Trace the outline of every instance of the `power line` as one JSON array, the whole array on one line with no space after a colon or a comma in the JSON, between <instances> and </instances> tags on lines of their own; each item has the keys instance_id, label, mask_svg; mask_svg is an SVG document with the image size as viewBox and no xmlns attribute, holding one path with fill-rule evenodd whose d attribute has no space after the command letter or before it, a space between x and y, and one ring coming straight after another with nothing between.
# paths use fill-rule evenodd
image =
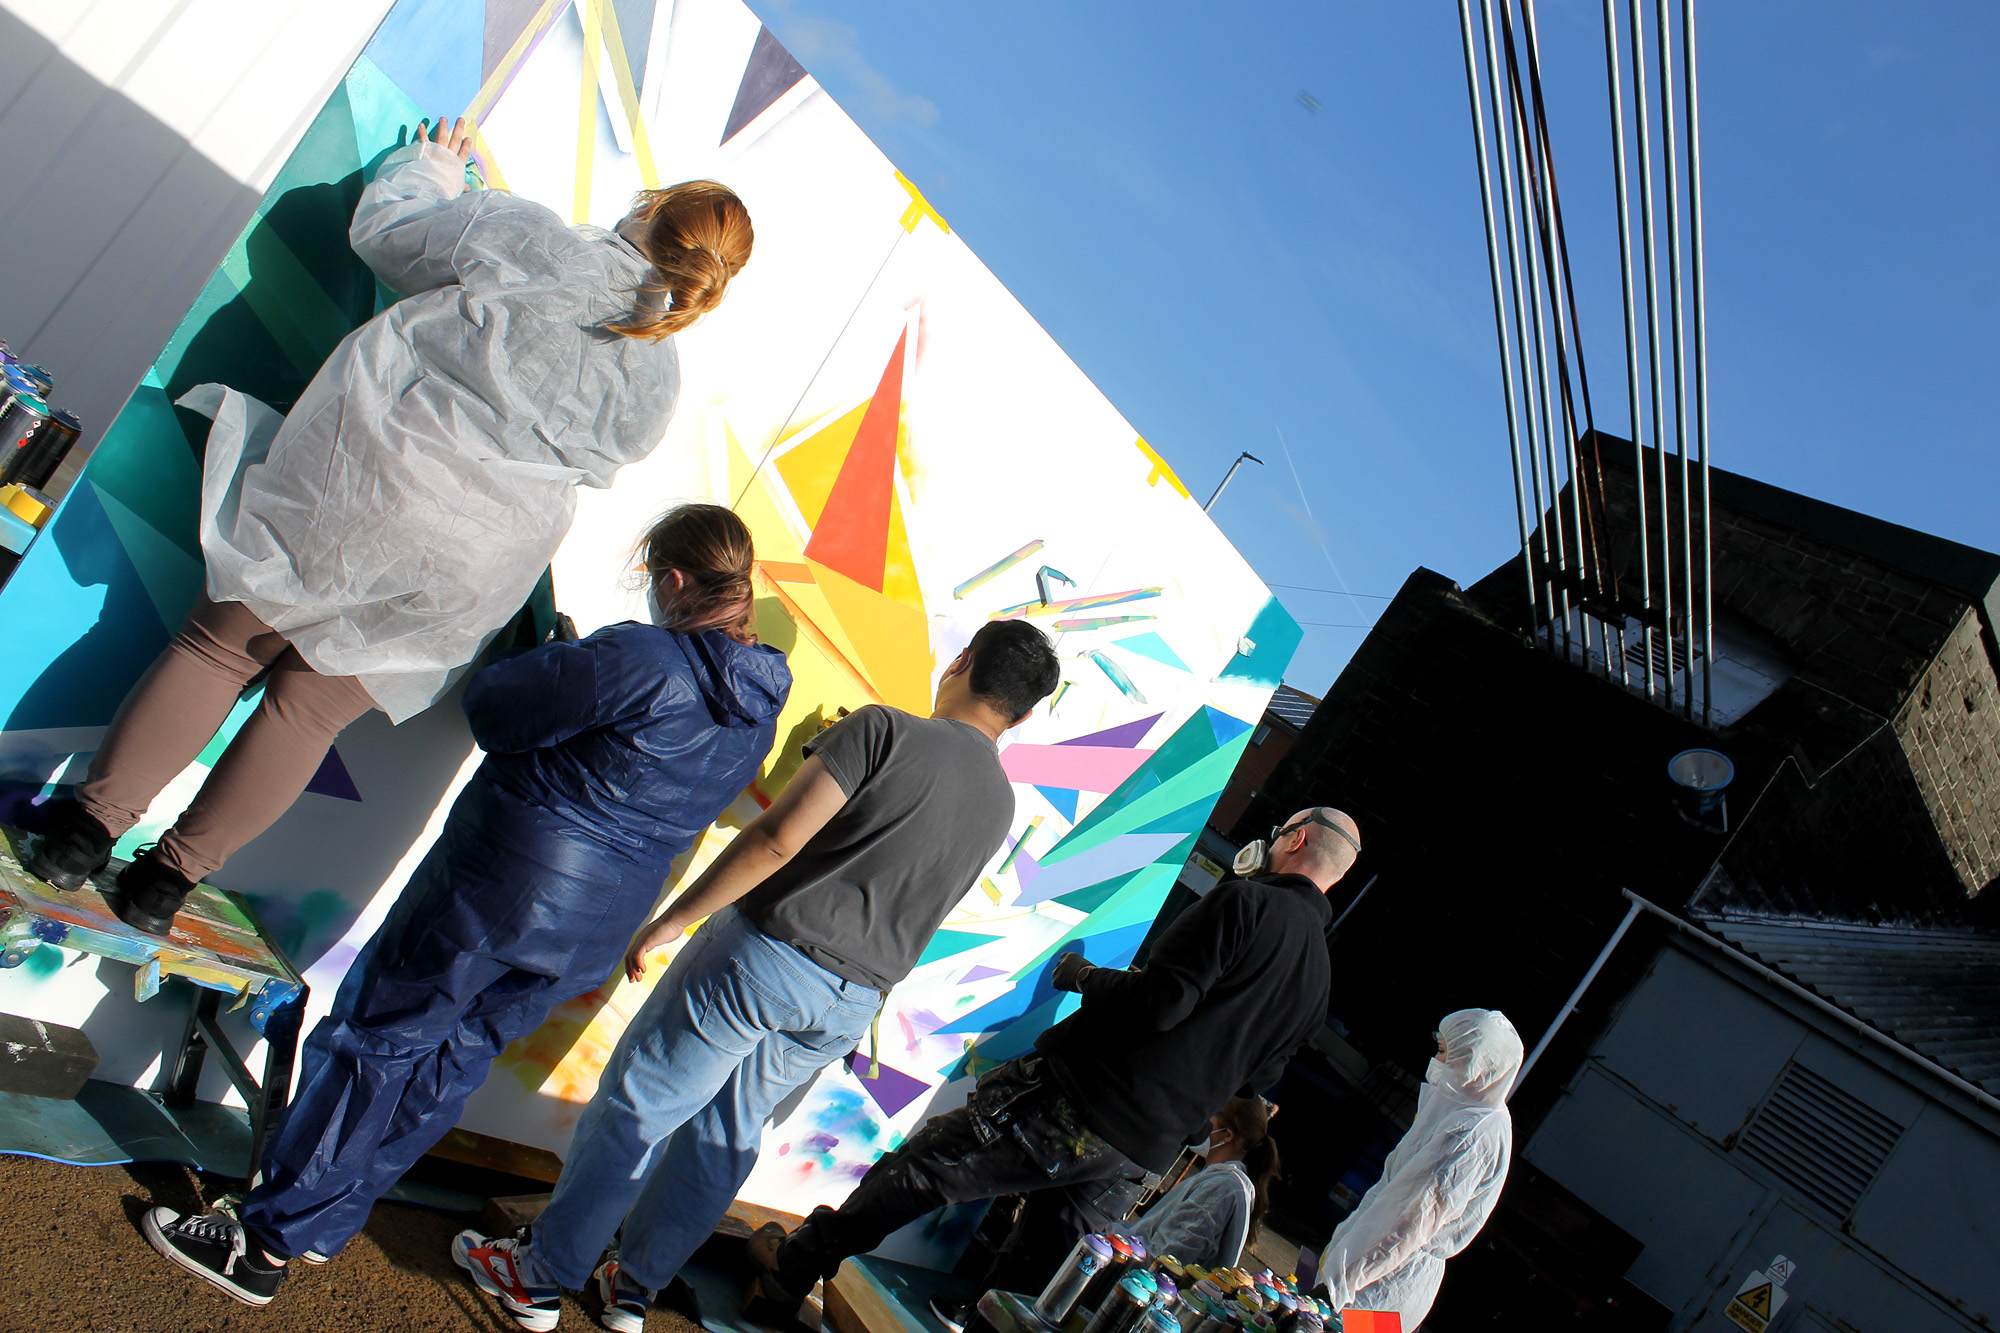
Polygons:
<instances>
[{"instance_id":1,"label":"power line","mask_svg":"<svg viewBox=\"0 0 2000 1333\"><path fill-rule=\"evenodd\" d=\"M1302 585L1292 585L1265 580L1266 586L1291 590L1308 591L1340 596L1356 597L1387 601L1393 600L1393 595L1351 593L1344 589L1333 589Z\"/></svg>"}]
</instances>

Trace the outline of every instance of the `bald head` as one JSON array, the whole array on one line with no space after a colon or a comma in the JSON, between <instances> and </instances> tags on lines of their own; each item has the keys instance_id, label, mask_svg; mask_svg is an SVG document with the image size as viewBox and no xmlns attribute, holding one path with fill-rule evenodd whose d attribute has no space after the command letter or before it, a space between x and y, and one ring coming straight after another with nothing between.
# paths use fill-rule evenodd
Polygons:
<instances>
[{"instance_id":1,"label":"bald head","mask_svg":"<svg viewBox=\"0 0 2000 1333\"><path fill-rule=\"evenodd\" d=\"M1354 864L1359 855L1360 837L1358 826L1350 816L1332 807L1318 807L1298 812L1284 825L1289 831L1274 841L1269 856L1268 864L1274 872L1304 875L1325 891L1339 881Z\"/></svg>"}]
</instances>

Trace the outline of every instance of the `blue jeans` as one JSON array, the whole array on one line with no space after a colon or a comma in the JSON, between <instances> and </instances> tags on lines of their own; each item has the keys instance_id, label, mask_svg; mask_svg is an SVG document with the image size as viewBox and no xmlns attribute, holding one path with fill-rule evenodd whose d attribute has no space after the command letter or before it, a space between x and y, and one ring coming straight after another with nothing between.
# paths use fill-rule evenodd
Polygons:
<instances>
[{"instance_id":1,"label":"blue jeans","mask_svg":"<svg viewBox=\"0 0 2000 1333\"><path fill-rule=\"evenodd\" d=\"M566 1288L582 1288L621 1224L620 1263L630 1279L649 1290L664 1287L718 1224L756 1162L763 1125L776 1104L825 1065L856 1048L882 1003L881 993L822 968L790 945L768 938L731 907L715 914L687 942L618 1043L577 1132L552 1200L533 1226L532 1257L544 1276Z\"/></svg>"}]
</instances>

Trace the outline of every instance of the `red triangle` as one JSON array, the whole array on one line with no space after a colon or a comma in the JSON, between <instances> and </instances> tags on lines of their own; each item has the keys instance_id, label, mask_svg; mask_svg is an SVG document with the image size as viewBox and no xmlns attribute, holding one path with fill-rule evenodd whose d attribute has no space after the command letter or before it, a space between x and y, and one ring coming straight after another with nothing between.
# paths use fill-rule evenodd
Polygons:
<instances>
[{"instance_id":1,"label":"red triangle","mask_svg":"<svg viewBox=\"0 0 2000 1333\"><path fill-rule=\"evenodd\" d=\"M804 554L808 557L879 593L883 590L901 406L906 330L899 340L858 429Z\"/></svg>"}]
</instances>

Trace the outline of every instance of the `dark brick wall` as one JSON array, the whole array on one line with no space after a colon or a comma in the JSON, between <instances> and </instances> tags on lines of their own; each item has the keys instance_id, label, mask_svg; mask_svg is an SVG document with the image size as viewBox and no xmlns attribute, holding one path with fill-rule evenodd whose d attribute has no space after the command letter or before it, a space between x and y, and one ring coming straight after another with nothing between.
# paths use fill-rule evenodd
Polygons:
<instances>
[{"instance_id":1,"label":"dark brick wall","mask_svg":"<svg viewBox=\"0 0 2000 1333\"><path fill-rule=\"evenodd\" d=\"M1897 714L1894 731L1922 799L1960 882L1969 893L1979 893L2000 877L2000 688L1977 615L1967 608Z\"/></svg>"}]
</instances>

